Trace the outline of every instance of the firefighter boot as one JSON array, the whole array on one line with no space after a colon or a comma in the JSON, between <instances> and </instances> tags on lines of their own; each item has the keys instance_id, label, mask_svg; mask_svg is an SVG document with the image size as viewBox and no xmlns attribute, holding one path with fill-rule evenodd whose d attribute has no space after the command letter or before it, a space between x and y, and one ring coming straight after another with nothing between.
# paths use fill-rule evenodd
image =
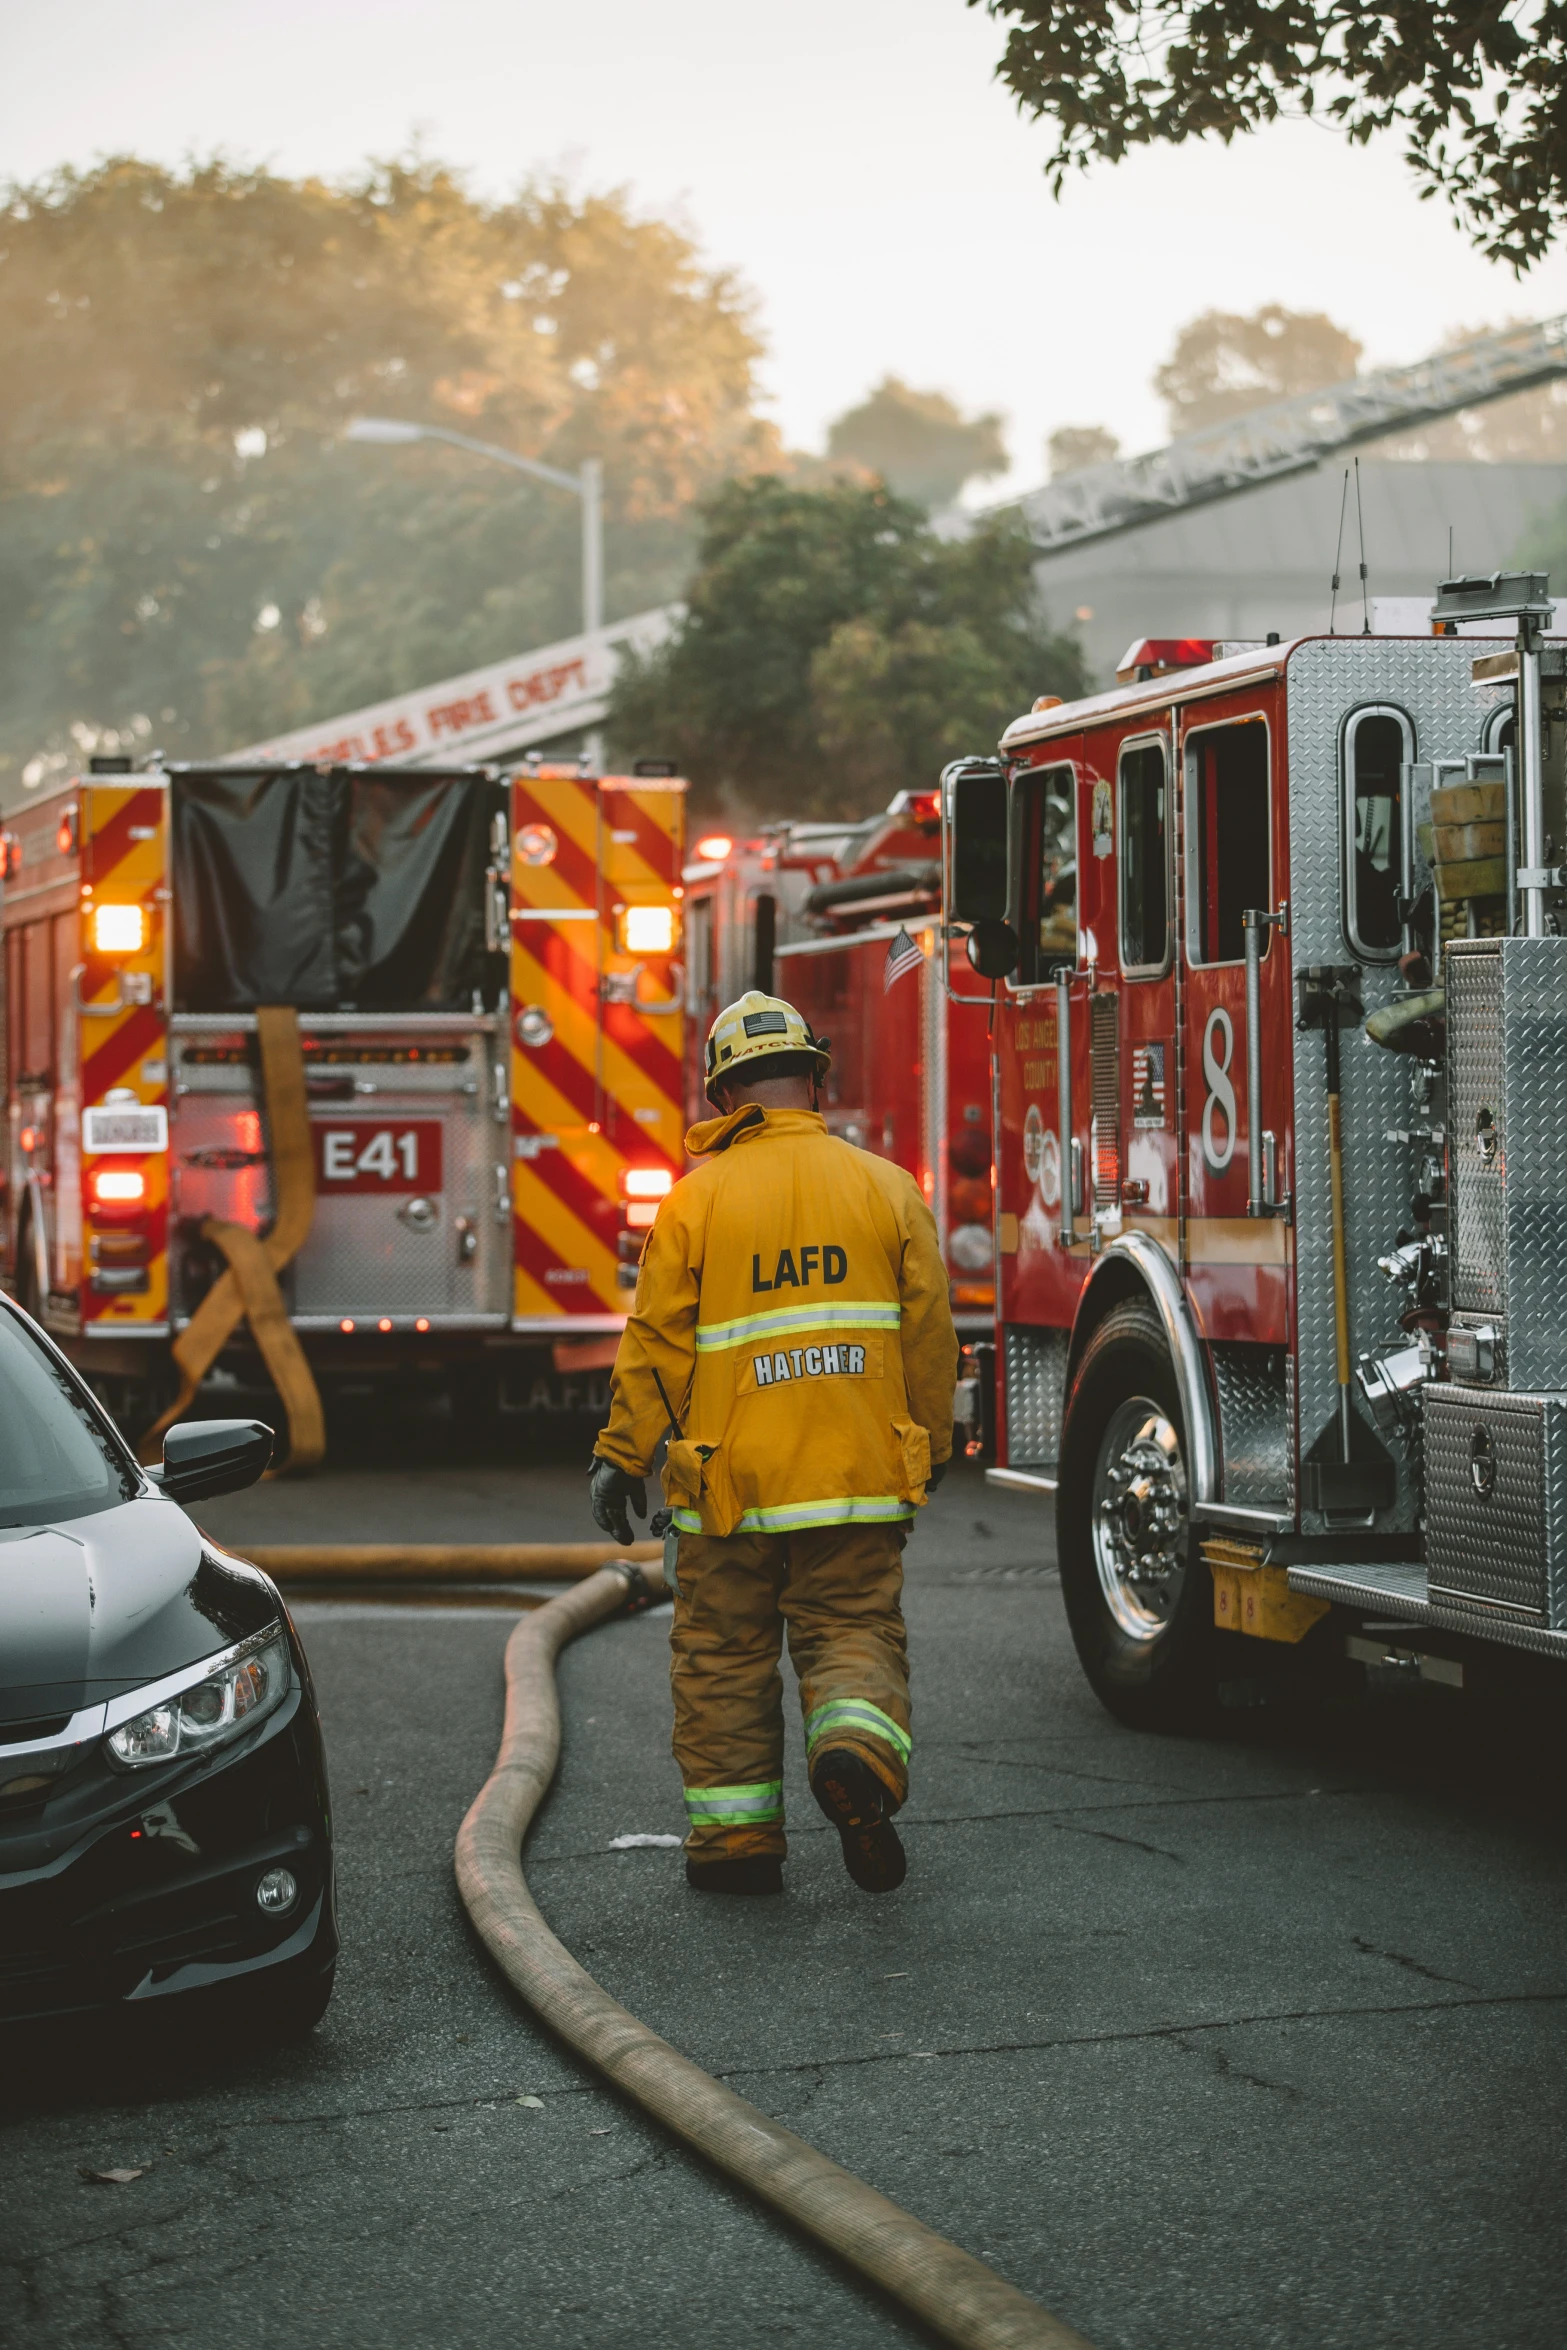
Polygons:
<instances>
[{"instance_id":1,"label":"firefighter boot","mask_svg":"<svg viewBox=\"0 0 1567 2350\"><path fill-rule=\"evenodd\" d=\"M686 1879L689 1886L700 1891L742 1895L776 1895L782 1892L782 1861L775 1855L748 1855L737 1857L686 1861Z\"/></svg>"},{"instance_id":2,"label":"firefighter boot","mask_svg":"<svg viewBox=\"0 0 1567 2350\"><path fill-rule=\"evenodd\" d=\"M811 1784L817 1803L839 1832L845 1866L856 1885L869 1893L889 1892L898 1888L906 1876L906 1857L898 1835L886 1813L886 1793L875 1773L859 1756L839 1747L819 1753L811 1768Z\"/></svg>"}]
</instances>

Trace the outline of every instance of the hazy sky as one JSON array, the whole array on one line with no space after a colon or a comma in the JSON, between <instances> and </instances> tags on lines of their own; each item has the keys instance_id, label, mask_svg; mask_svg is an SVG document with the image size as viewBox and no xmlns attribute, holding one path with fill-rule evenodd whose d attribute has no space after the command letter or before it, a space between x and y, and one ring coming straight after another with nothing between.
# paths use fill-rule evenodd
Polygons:
<instances>
[{"instance_id":1,"label":"hazy sky","mask_svg":"<svg viewBox=\"0 0 1567 2350\"><path fill-rule=\"evenodd\" d=\"M677 209L715 262L740 272L757 294L774 412L792 444L819 447L827 422L887 370L1007 415L1018 482L1040 478L1043 435L1061 423L1106 422L1135 448L1165 437L1149 378L1181 323L1211 305L1247 310L1270 300L1328 311L1363 339L1370 363L1418 358L1450 328L1567 310L1567 262L1557 256L1520 282L1477 257L1437 203L1419 204L1396 142L1354 153L1329 131L1296 123L1235 146L1163 152L1095 173L1055 205L1039 169L1046 141L991 79L1002 31L960 0L579 0L549 8L528 0L188 0L0 0L0 168L20 179L120 150L172 161L217 150L293 173L344 174L367 154L397 151L416 129L429 149L499 192L536 167L564 167L580 186L627 185L648 209Z\"/></svg>"}]
</instances>

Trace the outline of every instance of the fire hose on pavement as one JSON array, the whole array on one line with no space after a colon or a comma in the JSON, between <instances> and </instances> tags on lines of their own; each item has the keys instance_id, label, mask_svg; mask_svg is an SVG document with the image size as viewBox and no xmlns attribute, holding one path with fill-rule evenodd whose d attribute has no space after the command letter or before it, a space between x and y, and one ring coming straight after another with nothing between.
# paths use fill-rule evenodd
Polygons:
<instances>
[{"instance_id":1,"label":"fire hose on pavement","mask_svg":"<svg viewBox=\"0 0 1567 2350\"><path fill-rule=\"evenodd\" d=\"M218 1247L227 1264L171 1348L182 1381L176 1398L142 1438L139 1458L157 1460L163 1435L188 1409L202 1381L240 1322L246 1320L286 1412L289 1432L288 1467L296 1472L316 1466L325 1451L324 1419L318 1388L284 1304L277 1277L308 1239L314 1215L315 1181L304 1064L296 1009L290 1006L259 1008L256 1019L273 1179L274 1221L263 1239L245 1226L214 1217L202 1222L201 1236Z\"/></svg>"},{"instance_id":2,"label":"fire hose on pavement","mask_svg":"<svg viewBox=\"0 0 1567 2350\"><path fill-rule=\"evenodd\" d=\"M1085 2339L965 2253L680 2055L605 1992L552 1933L529 1892L521 1867L521 1844L554 1776L560 1748L560 1714L553 1670L561 1648L578 1635L620 1613L634 1595L665 1596L661 1569L616 1561L518 1622L507 1643L505 1728L495 1766L461 1825L456 1846L456 1876L464 1905L500 1969L539 2019L649 2115L959 2350L1090 2350Z\"/></svg>"}]
</instances>

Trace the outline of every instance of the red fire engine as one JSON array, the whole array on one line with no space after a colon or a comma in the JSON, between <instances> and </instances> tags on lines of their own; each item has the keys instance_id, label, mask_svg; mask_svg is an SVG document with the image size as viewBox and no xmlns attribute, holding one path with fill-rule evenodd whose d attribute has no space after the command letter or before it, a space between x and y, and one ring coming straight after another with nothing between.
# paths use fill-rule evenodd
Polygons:
<instances>
[{"instance_id":1,"label":"red fire engine","mask_svg":"<svg viewBox=\"0 0 1567 2350\"><path fill-rule=\"evenodd\" d=\"M743 839L711 834L699 840L686 870L688 1097L692 1117L709 1116L702 1092L701 1046L716 1011L751 986L786 996L833 1045L824 1109L832 1132L904 1166L916 1177L935 1216L951 1279L952 1305L965 1350L957 1410L973 1451L984 1444L992 1390L994 1283L988 989L971 975L966 989L944 990L939 967L941 794L902 792L885 814L849 826L791 822Z\"/></svg>"},{"instance_id":2,"label":"red fire engine","mask_svg":"<svg viewBox=\"0 0 1567 2350\"><path fill-rule=\"evenodd\" d=\"M1444 585L1426 639L1322 638L1240 648L1141 646L1114 691L1018 719L995 758L957 762L944 776L947 965L956 939L993 986L1000 1436L996 1482L1051 1498L1070 1627L1091 1682L1110 1708L1139 1723L1190 1717L1223 1687L1257 1686L1259 1663L1332 1657L1457 1682L1495 1647L1567 1657L1567 1181L1558 1152L1567 1106L1567 868L1550 862L1567 841L1567 649L1545 642L1546 581L1511 576ZM1455 632L1504 633L1517 642L1488 652Z\"/></svg>"},{"instance_id":3,"label":"red fire engine","mask_svg":"<svg viewBox=\"0 0 1567 2350\"><path fill-rule=\"evenodd\" d=\"M685 784L663 771L597 778L575 768L179 767L136 773L95 771L15 818L0 838L0 922L4 928L6 1141L0 1220L8 1282L138 1432L172 1393L215 1365L254 1377L258 1343L296 1421L321 1380L450 1381L471 1403L601 1404L643 1227L683 1163L681 914Z\"/></svg>"}]
</instances>

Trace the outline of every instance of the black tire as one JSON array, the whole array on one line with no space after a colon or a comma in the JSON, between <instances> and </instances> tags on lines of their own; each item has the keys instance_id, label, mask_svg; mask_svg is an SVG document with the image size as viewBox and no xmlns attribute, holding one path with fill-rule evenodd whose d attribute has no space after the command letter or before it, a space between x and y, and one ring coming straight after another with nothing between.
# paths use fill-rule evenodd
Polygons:
<instances>
[{"instance_id":1,"label":"black tire","mask_svg":"<svg viewBox=\"0 0 1567 2350\"><path fill-rule=\"evenodd\" d=\"M1084 1671L1101 1702L1119 1721L1143 1730L1211 1727L1216 1714L1218 1649L1211 1584L1185 1503L1187 1439L1176 1379L1160 1323L1151 1308L1138 1300L1115 1306L1088 1338L1066 1405L1056 1516L1059 1569L1069 1624ZM1148 1543L1133 1565L1165 1557L1169 1568L1140 1580L1117 1573L1116 1562L1134 1541ZM1130 1463L1123 1486L1112 1483L1114 1472Z\"/></svg>"}]
</instances>

